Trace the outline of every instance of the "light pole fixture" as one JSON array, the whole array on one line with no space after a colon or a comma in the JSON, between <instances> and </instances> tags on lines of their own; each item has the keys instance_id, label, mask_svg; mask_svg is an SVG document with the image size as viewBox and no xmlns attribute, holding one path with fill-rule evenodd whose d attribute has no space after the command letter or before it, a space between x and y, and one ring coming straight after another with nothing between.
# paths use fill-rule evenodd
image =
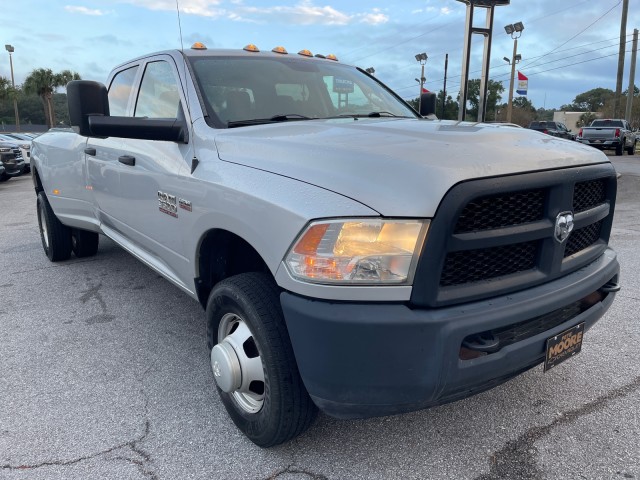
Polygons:
<instances>
[{"instance_id":1,"label":"light pole fixture","mask_svg":"<svg viewBox=\"0 0 640 480\"><path fill-rule=\"evenodd\" d=\"M491 41L493 28L494 10L496 6L505 6L510 4L510 0L456 0L466 4L467 8L466 16L465 37L463 52L460 97L458 120L462 121L465 120L468 94L468 88L471 44L472 34L481 34L484 38L484 43L483 64L480 88L480 92L477 121L484 121L485 117L488 87L488 79L491 50ZM486 20L485 27L474 27L474 7L486 8Z\"/></svg>"},{"instance_id":2,"label":"light pole fixture","mask_svg":"<svg viewBox=\"0 0 640 480\"><path fill-rule=\"evenodd\" d=\"M12 54L15 50L13 46L9 44L6 44L5 47L9 54L10 62L10 67L12 86L13 90L15 119L16 129L17 132L20 132L20 125L18 108L17 103L17 98L16 94L14 76L12 60Z\"/></svg>"},{"instance_id":3,"label":"light pole fixture","mask_svg":"<svg viewBox=\"0 0 640 480\"><path fill-rule=\"evenodd\" d=\"M424 52L415 55L415 59L420 63L421 67L421 75L420 80L416 79L420 85L420 89L418 99L418 110L420 113L421 105L421 99L423 91L423 86L426 79L424 75L424 70L428 55Z\"/></svg>"},{"instance_id":4,"label":"light pole fixture","mask_svg":"<svg viewBox=\"0 0 640 480\"><path fill-rule=\"evenodd\" d=\"M507 122L511 122L513 102L513 94L515 71L515 65L522 59L521 55L517 53L517 42L521 35L524 28L523 22L516 22L516 23L507 25L504 27L505 31L514 41L514 45L512 57L511 61L507 57L503 57L505 61L511 65L511 73L508 102L507 113Z\"/></svg>"}]
</instances>

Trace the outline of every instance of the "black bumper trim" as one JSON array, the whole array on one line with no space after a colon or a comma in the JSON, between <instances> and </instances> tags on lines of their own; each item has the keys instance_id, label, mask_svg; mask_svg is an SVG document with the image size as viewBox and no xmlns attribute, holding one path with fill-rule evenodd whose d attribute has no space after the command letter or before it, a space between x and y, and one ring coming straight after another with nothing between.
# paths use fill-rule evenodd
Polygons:
<instances>
[{"instance_id":1,"label":"black bumper trim","mask_svg":"<svg viewBox=\"0 0 640 480\"><path fill-rule=\"evenodd\" d=\"M542 362L546 339L584 321L588 330L606 311L615 297L615 293L609 293L592 307L554 328L508 346L495 353L470 360L461 360L459 356L461 343L466 336L476 332L502 327L544 314L581 299L598 290L611 281L618 282L619 266L614 252L608 249L600 258L579 270L556 280L521 292L466 304L436 309L411 309L407 305L395 303L355 303L320 301L298 296L287 292L281 293L281 303L301 376L315 403L327 414L342 418L362 418L406 412L457 400L495 386Z\"/></svg>"}]
</instances>

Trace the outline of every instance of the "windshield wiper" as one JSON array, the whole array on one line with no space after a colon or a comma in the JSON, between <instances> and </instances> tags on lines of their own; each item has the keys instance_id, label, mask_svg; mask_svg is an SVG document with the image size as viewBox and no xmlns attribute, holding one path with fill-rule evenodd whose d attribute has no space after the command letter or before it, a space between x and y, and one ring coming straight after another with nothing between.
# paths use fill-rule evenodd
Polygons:
<instances>
[{"instance_id":1,"label":"windshield wiper","mask_svg":"<svg viewBox=\"0 0 640 480\"><path fill-rule=\"evenodd\" d=\"M397 115L391 112L385 111L373 111L367 114L349 113L345 113L336 115L331 117L326 118L374 118L385 117L408 118L413 118L413 117Z\"/></svg>"},{"instance_id":2,"label":"windshield wiper","mask_svg":"<svg viewBox=\"0 0 640 480\"><path fill-rule=\"evenodd\" d=\"M229 128L241 126L245 126L262 124L277 123L289 121L308 120L312 120L316 117L309 117L299 114L278 114L268 118L261 118L249 119L233 121L229 121L227 125Z\"/></svg>"}]
</instances>

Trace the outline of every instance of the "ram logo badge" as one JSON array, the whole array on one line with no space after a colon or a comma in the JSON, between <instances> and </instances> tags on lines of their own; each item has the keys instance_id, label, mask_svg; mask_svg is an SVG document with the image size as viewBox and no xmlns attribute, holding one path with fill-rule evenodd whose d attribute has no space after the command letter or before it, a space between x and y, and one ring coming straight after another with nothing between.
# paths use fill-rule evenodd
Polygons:
<instances>
[{"instance_id":1,"label":"ram logo badge","mask_svg":"<svg viewBox=\"0 0 640 480\"><path fill-rule=\"evenodd\" d=\"M559 243L563 243L567 239L574 228L574 218L572 212L567 211L561 213L556 217L555 228L555 238Z\"/></svg>"}]
</instances>

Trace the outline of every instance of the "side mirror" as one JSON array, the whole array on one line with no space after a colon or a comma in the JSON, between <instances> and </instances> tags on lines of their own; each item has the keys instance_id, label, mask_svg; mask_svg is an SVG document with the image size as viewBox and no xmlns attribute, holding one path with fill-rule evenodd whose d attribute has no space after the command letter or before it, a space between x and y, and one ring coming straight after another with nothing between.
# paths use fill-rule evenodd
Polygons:
<instances>
[{"instance_id":1,"label":"side mirror","mask_svg":"<svg viewBox=\"0 0 640 480\"><path fill-rule=\"evenodd\" d=\"M424 117L431 114L435 114L436 110L436 94L430 92L428 93L422 93L420 99L420 115Z\"/></svg>"},{"instance_id":2,"label":"side mirror","mask_svg":"<svg viewBox=\"0 0 640 480\"><path fill-rule=\"evenodd\" d=\"M91 136L89 121L89 116L109 116L109 108L108 93L106 88L103 84L92 81L77 80L67 83L67 96L70 121L71 126L79 128L79 134L83 136Z\"/></svg>"},{"instance_id":3,"label":"side mirror","mask_svg":"<svg viewBox=\"0 0 640 480\"><path fill-rule=\"evenodd\" d=\"M153 119L141 117L110 116L107 89L103 84L91 81L72 81L67 86L68 103L71 127L77 127L80 135L90 137L111 137L168 141L183 143L188 143L188 133L182 107L179 108L179 118Z\"/></svg>"}]
</instances>

